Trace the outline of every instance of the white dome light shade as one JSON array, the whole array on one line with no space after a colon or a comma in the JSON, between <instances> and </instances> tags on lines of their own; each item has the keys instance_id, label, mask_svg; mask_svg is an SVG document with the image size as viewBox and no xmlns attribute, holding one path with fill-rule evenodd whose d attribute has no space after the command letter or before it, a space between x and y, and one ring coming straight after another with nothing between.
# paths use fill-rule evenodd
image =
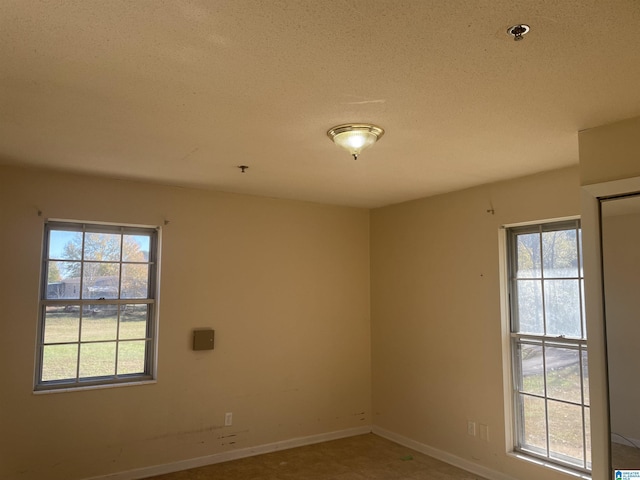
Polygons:
<instances>
[{"instance_id":1,"label":"white dome light shade","mask_svg":"<svg viewBox=\"0 0 640 480\"><path fill-rule=\"evenodd\" d=\"M383 129L374 125L366 124L346 124L339 125L330 129L327 134L335 143L350 152L350 153L356 160L362 150L374 144L384 133Z\"/></svg>"}]
</instances>

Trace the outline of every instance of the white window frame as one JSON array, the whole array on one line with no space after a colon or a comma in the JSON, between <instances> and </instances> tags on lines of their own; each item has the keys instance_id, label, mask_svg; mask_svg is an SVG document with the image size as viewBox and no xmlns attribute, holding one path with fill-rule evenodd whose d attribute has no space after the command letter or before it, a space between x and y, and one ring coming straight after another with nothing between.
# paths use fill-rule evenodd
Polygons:
<instances>
[{"instance_id":1,"label":"white window frame","mask_svg":"<svg viewBox=\"0 0 640 480\"><path fill-rule=\"evenodd\" d=\"M584 270L582 266L582 250L579 242L578 245L579 279L581 331L581 338L568 338L555 335L534 335L515 332L514 327L517 321L514 317L515 302L511 301L515 282L511 271L515 263L512 233L534 233L549 229L557 229L566 226L578 229L580 239L580 218L571 217L547 222L536 222L506 226L502 228L500 238L501 286L503 329L503 364L505 391L505 416L507 451L522 459L533 461L534 463L588 478L591 471L591 463L587 461L587 442L585 426L589 419L589 403L585 396L582 372L582 361L580 365L583 449L584 461L582 465L552 457L548 449L549 432L546 428L547 452L537 452L523 445L522 409L519 402L521 397L519 364L517 356L517 349L519 344L535 343L543 348L558 346L562 348L576 349L580 352L587 352L586 324L584 310ZM549 399L545 380L545 391L543 397L546 403ZM549 423L546 415L545 422ZM546 319L544 322L546 332Z\"/></svg>"},{"instance_id":2,"label":"white window frame","mask_svg":"<svg viewBox=\"0 0 640 480\"><path fill-rule=\"evenodd\" d=\"M156 380L157 370L158 303L160 268L160 227L139 225L116 224L62 220L46 220L44 227L44 235L42 255L41 278L35 371L34 392L40 393L90 388L100 388L152 382ZM117 298L83 298L83 275L80 273L78 298L48 298L48 284L49 266L51 262L67 260L50 258L49 253L50 230L77 232L82 234L82 252L80 260L74 261L80 264L82 273L85 262L100 263L84 258L84 240L87 233L119 234L121 238L120 259L108 263L119 263L118 278L119 292ZM80 358L81 346L93 343L114 343L118 352L119 345L132 339L121 339L116 335L116 339L100 341L83 340L81 334L83 315L88 306L116 306L118 329L120 323L121 305L145 305L147 310L147 321L145 337L133 339L134 342L144 340L146 343L143 372L138 373L119 374L116 370L113 375L80 377ZM51 306L66 306L77 307L79 312L78 340L52 344L77 345L77 355L76 374L74 378L50 380L43 380L43 366L45 345L45 331L46 309ZM148 264L148 282L146 298L121 298L122 265ZM124 235L142 235L149 236L150 242L147 261L132 261L124 259L122 244ZM114 367L117 371L117 353Z\"/></svg>"}]
</instances>

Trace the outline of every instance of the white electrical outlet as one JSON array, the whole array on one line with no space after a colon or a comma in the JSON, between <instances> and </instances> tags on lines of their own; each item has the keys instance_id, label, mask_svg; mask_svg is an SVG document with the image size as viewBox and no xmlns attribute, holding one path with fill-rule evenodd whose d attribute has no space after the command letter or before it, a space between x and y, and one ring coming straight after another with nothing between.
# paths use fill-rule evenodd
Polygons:
<instances>
[{"instance_id":1,"label":"white electrical outlet","mask_svg":"<svg viewBox=\"0 0 640 480\"><path fill-rule=\"evenodd\" d=\"M472 421L468 421L467 430L468 435L471 436L476 436L476 423Z\"/></svg>"},{"instance_id":2,"label":"white electrical outlet","mask_svg":"<svg viewBox=\"0 0 640 480\"><path fill-rule=\"evenodd\" d=\"M227 426L231 426L233 421L233 414L230 412L229 412L225 414L224 425Z\"/></svg>"}]
</instances>

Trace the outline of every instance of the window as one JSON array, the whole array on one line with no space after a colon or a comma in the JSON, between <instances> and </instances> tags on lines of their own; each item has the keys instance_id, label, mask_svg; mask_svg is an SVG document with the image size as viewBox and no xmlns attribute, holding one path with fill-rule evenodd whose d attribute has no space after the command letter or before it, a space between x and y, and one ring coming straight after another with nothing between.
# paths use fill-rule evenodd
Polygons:
<instances>
[{"instance_id":1,"label":"window","mask_svg":"<svg viewBox=\"0 0 640 480\"><path fill-rule=\"evenodd\" d=\"M50 221L45 226L37 361L35 389L40 390L133 382L152 379L154 368L158 234L156 228L145 228L56 222Z\"/></svg>"},{"instance_id":2,"label":"window","mask_svg":"<svg viewBox=\"0 0 640 480\"><path fill-rule=\"evenodd\" d=\"M514 450L524 454L582 471L589 471L591 466L586 326L583 299L584 286L581 256L581 233L579 220L509 228L507 232L512 370L513 374Z\"/></svg>"}]
</instances>

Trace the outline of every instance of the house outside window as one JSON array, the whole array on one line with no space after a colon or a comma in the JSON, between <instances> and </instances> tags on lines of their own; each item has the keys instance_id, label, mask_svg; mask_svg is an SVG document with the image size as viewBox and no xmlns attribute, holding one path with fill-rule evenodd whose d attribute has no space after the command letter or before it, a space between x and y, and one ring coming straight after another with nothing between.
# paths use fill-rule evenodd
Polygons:
<instances>
[{"instance_id":1,"label":"house outside window","mask_svg":"<svg viewBox=\"0 0 640 480\"><path fill-rule=\"evenodd\" d=\"M509 286L510 332L514 451L550 463L589 473L591 466L590 430L586 323L584 313L584 285L581 248L581 232L579 220L507 228L507 259Z\"/></svg>"},{"instance_id":2,"label":"house outside window","mask_svg":"<svg viewBox=\"0 0 640 480\"><path fill-rule=\"evenodd\" d=\"M49 221L45 225L35 390L47 390L137 382L154 379L156 337L158 258L158 230L154 228Z\"/></svg>"}]
</instances>

